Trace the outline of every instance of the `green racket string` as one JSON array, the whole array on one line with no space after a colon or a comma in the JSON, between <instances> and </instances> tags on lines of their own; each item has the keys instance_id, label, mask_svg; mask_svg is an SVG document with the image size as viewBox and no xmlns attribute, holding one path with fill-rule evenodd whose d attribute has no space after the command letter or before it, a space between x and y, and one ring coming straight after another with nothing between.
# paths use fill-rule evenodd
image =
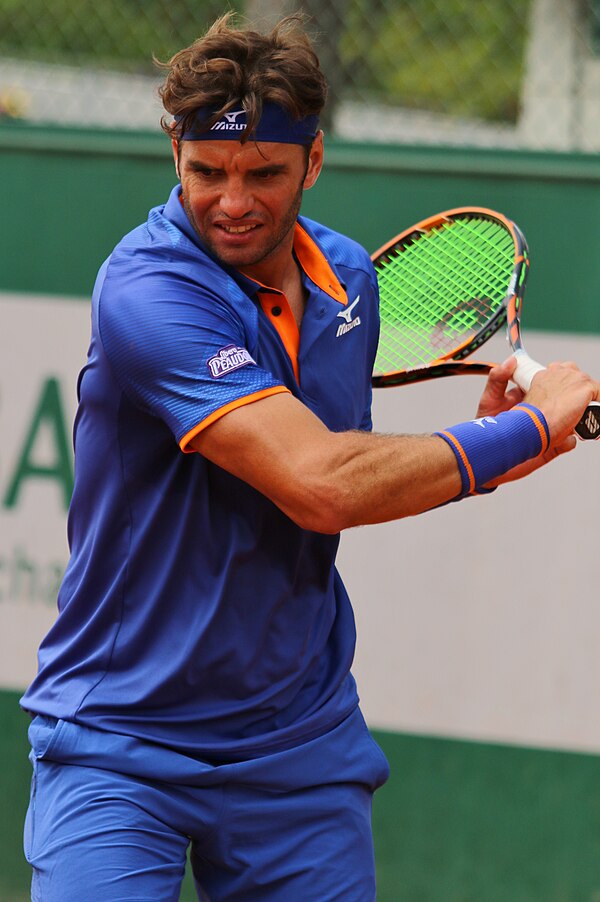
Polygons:
<instances>
[{"instance_id":1,"label":"green racket string","mask_svg":"<svg viewBox=\"0 0 600 902\"><path fill-rule=\"evenodd\" d=\"M451 220L389 252L375 264L380 292L381 334L374 371L375 375L425 365L451 352L469 340L502 307L514 265L514 244L512 236L502 224L491 220L469 216Z\"/></svg>"}]
</instances>

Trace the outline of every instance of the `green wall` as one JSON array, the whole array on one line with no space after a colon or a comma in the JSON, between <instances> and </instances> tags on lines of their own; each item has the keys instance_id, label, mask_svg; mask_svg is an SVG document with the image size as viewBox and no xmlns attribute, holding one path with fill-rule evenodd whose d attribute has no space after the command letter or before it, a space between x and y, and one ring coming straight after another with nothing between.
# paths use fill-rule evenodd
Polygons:
<instances>
[{"instance_id":1,"label":"green wall","mask_svg":"<svg viewBox=\"0 0 600 902\"><path fill-rule=\"evenodd\" d=\"M316 187L306 194L303 212L354 237L370 250L421 218L453 206L472 205L494 207L517 221L527 235L533 259L524 318L526 328L600 333L600 306L597 301L600 272L598 245L600 217L600 160L597 156L545 155L534 153L430 148L372 147L327 142L325 169ZM98 267L122 234L145 218L148 208L164 201L175 180L168 140L162 135L134 135L46 129L7 124L0 128L0 182L3 187L3 226L0 289L88 296Z\"/></svg>"},{"instance_id":2,"label":"green wall","mask_svg":"<svg viewBox=\"0 0 600 902\"><path fill-rule=\"evenodd\" d=\"M600 758L381 733L376 734L392 764L392 779L376 798L374 817L381 902L600 902ZM600 333L599 284L600 162L597 158L503 152L355 146L327 142L327 164L316 188L306 195L303 212L353 236L371 250L412 223L442 209L469 204L494 207L514 218L527 233L533 260L524 320L525 328ZM0 182L3 194L0 290L89 297L97 268L122 234L145 218L148 208L164 201L174 181L167 140L160 135L133 135L42 129L13 123L0 126ZM19 712L16 693L4 691L0 695L0 902L18 902L27 898L28 870L21 853L21 833L29 780L24 716ZM193 899L187 882L181 900Z\"/></svg>"}]
</instances>

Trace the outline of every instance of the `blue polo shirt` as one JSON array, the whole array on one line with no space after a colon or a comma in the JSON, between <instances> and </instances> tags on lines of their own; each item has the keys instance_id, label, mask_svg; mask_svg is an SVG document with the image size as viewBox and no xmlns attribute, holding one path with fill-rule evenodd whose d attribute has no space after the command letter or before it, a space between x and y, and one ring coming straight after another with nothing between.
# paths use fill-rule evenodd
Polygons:
<instances>
[{"instance_id":1,"label":"blue polo shirt","mask_svg":"<svg viewBox=\"0 0 600 902\"><path fill-rule=\"evenodd\" d=\"M361 246L302 216L296 226L294 248L308 299L300 331L282 294L218 263L201 244L183 211L177 186L164 206L152 209L146 222L124 238L101 269L92 298L92 344L78 383L79 404L75 424L75 485L68 525L71 555L58 598L59 615L39 651L39 673L21 701L26 710L161 744L195 758L235 761L287 748L324 733L343 720L358 704L350 669L356 642L351 604L334 564L340 538L303 530L258 491L188 448L193 435L236 407L279 392L291 392L332 430L370 429L371 375L378 337L377 286L370 259Z\"/></svg>"}]
</instances>

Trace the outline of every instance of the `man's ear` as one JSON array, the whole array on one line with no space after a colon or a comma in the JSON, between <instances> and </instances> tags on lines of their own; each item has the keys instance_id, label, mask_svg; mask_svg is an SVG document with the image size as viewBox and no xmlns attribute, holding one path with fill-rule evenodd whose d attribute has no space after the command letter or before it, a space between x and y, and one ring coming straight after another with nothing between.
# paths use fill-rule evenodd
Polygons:
<instances>
[{"instance_id":1,"label":"man's ear","mask_svg":"<svg viewBox=\"0 0 600 902\"><path fill-rule=\"evenodd\" d=\"M310 149L308 166L303 185L303 189L311 188L316 182L322 168L324 155L323 136L323 132L320 130L313 142Z\"/></svg>"},{"instance_id":2,"label":"man's ear","mask_svg":"<svg viewBox=\"0 0 600 902\"><path fill-rule=\"evenodd\" d=\"M173 138L172 141L172 145L174 161L177 178L179 179L181 178L179 168L179 143L177 139Z\"/></svg>"}]
</instances>

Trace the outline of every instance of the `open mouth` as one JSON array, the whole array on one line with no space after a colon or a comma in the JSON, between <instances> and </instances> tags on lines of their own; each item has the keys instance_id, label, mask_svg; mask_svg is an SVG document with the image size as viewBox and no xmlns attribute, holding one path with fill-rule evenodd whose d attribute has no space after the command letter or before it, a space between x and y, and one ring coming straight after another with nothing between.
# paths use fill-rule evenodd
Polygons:
<instances>
[{"instance_id":1,"label":"open mouth","mask_svg":"<svg viewBox=\"0 0 600 902\"><path fill-rule=\"evenodd\" d=\"M228 234L237 235L241 235L253 230L259 226L255 225L230 225L220 222L214 223L218 228L222 230Z\"/></svg>"}]
</instances>

